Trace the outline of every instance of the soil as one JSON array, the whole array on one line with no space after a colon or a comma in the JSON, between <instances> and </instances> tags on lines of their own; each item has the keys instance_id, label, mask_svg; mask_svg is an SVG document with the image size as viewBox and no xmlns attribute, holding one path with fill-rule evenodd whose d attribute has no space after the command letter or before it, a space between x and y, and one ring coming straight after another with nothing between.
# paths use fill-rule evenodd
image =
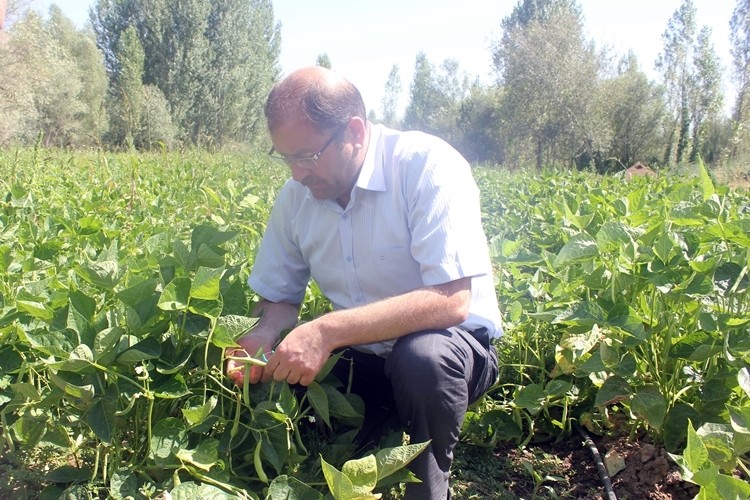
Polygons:
<instances>
[{"instance_id":1,"label":"soil","mask_svg":"<svg viewBox=\"0 0 750 500\"><path fill-rule=\"evenodd\" d=\"M516 447L499 448L491 451L492 456L476 456L470 447L458 447L456 457L458 467L454 469L452 490L454 499L501 498L570 498L600 500L612 500L597 469L592 451L586 446L582 437L576 434L560 442L531 445L524 449ZM627 436L612 438L591 437L603 461L607 454L607 463L621 462L623 469L609 475L615 497L619 500L678 500L694 498L698 492L698 487L683 480L678 467L664 449L642 440L629 441ZM488 464L492 461L499 470L493 475L487 475L489 467L475 474L470 471L479 463Z\"/></svg>"},{"instance_id":2,"label":"soil","mask_svg":"<svg viewBox=\"0 0 750 500\"><path fill-rule=\"evenodd\" d=\"M575 499L612 500L605 489L592 453L580 435L576 434L559 442L536 443L523 449L511 444L492 449L462 443L455 449L451 488L454 500L471 499L509 500L514 499ZM617 455L623 459L625 468L609 477L617 500L685 500L694 498L699 490L694 484L683 481L678 468L663 449L642 438L630 442L626 436L616 438L591 436L601 457ZM0 486L0 498L37 498L47 467L24 467L23 463L43 464L47 461L45 457L7 456L0 455L0 476L6 479ZM389 491L382 498L392 500L404 498L400 491Z\"/></svg>"}]
</instances>

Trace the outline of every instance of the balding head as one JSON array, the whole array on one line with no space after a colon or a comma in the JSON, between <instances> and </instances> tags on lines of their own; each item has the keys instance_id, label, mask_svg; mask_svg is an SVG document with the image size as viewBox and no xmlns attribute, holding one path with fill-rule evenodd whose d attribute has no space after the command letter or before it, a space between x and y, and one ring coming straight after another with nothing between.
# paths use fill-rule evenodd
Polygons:
<instances>
[{"instance_id":1,"label":"balding head","mask_svg":"<svg viewBox=\"0 0 750 500\"><path fill-rule=\"evenodd\" d=\"M299 69L293 72L276 84L269 95L265 107L265 113L269 130L273 131L279 124L292 119L306 120L320 130L331 130L349 122L352 117L359 117L366 122L366 109L360 93L354 85L339 74L322 67L316 66Z\"/></svg>"}]
</instances>

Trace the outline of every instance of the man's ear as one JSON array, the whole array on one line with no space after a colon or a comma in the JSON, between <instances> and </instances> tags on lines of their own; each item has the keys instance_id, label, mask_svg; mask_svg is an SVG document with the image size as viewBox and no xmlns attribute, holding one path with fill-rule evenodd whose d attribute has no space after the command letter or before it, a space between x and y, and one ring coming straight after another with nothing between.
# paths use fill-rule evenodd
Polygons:
<instances>
[{"instance_id":1,"label":"man's ear","mask_svg":"<svg viewBox=\"0 0 750 500\"><path fill-rule=\"evenodd\" d=\"M365 121L358 117L352 117L347 126L347 130L349 134L349 138L355 149L361 149L365 143L366 139L366 132L367 126Z\"/></svg>"}]
</instances>

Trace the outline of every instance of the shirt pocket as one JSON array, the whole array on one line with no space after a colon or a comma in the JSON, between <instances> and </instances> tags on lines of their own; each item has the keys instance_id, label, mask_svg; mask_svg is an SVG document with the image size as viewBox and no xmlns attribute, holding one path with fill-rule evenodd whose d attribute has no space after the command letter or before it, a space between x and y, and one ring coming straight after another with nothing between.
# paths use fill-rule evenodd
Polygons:
<instances>
[{"instance_id":1,"label":"shirt pocket","mask_svg":"<svg viewBox=\"0 0 750 500\"><path fill-rule=\"evenodd\" d=\"M368 261L368 268L380 286L388 290L392 295L423 286L422 282L419 263L415 261L408 247L388 247L386 248L373 248Z\"/></svg>"}]
</instances>

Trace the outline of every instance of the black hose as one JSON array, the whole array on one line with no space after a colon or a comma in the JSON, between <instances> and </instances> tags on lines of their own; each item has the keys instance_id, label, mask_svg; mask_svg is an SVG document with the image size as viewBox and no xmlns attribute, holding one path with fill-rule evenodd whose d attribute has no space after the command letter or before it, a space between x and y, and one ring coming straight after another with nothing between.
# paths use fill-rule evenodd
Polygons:
<instances>
[{"instance_id":1,"label":"black hose","mask_svg":"<svg viewBox=\"0 0 750 500\"><path fill-rule=\"evenodd\" d=\"M583 438L586 445L593 455L597 470L602 481L607 495L608 500L618 500L613 489L610 477L600 454L596 446L584 428L578 425L574 425Z\"/></svg>"}]
</instances>

